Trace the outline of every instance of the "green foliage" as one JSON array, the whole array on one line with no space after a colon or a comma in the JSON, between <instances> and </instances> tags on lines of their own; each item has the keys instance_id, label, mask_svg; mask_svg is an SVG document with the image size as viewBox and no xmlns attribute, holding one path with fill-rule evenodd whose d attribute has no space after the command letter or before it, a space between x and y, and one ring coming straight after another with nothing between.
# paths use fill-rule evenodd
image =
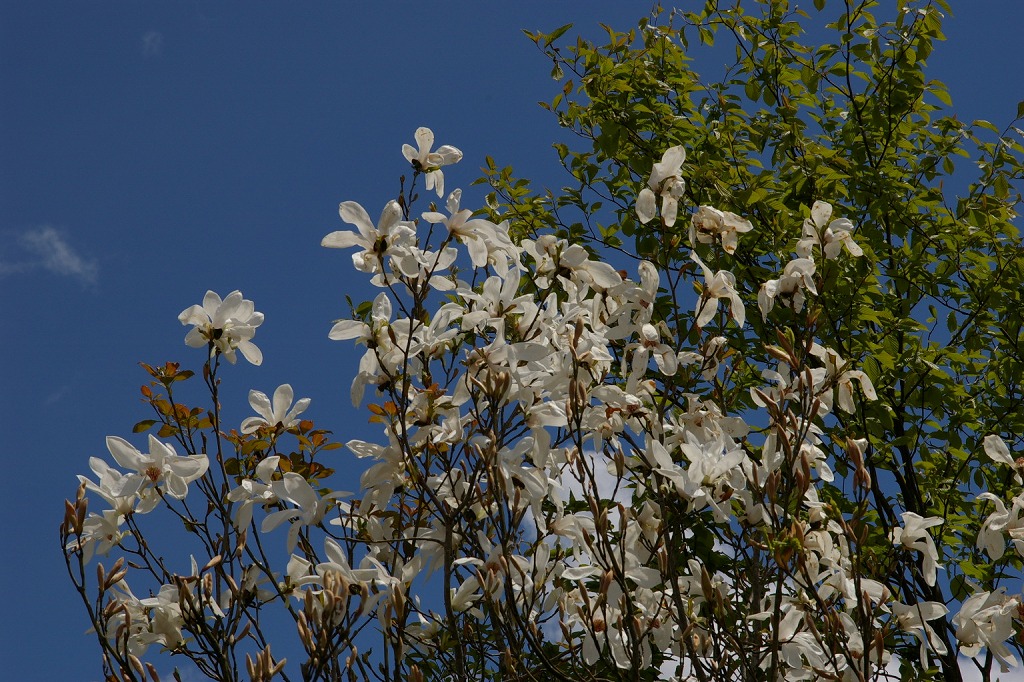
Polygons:
<instances>
[{"instance_id":1,"label":"green foliage","mask_svg":"<svg viewBox=\"0 0 1024 682\"><path fill-rule=\"evenodd\" d=\"M805 362L812 337L867 373L880 398L822 422L838 476L822 499L862 525L869 541L858 549L861 571L895 589L904 602L935 601L951 604L967 595L966 580L992 590L1020 576L1020 561L1008 556L995 563L975 547L975 538L990 507L974 500L985 489L1003 498L1015 484L982 453L982 437L997 433L1018 453L1024 444L1024 355L1022 327L1024 248L1016 221L1024 164L1023 101L1006 125L957 119L945 84L928 76L927 65L951 7L943 0L885 5L869 0L841 3L815 0L813 12L781 0L738 2L709 1L699 11L656 11L631 31L606 30L604 43L562 39L568 28L528 35L551 61L561 86L546 108L583 143L554 147L572 182L557 193L538 190L489 158L484 180L493 188L487 207L527 237L549 230L616 258L653 261L663 273L682 273L692 267L685 212L706 205L736 213L755 224L730 258L717 245L692 244L711 267L731 270L746 301L789 261L802 224L815 200L834 204L834 216L850 219L865 258L830 262L815 274L820 292L805 312L750 316L744 330L719 318L713 331L728 340L729 372L709 379L685 370L660 388L665 404L682 404L687 393L710 390L726 412L752 407L749 385L774 357L757 339L786 338L798 362ZM686 148L686 191L676 225L640 224L633 208L655 161L676 144ZM932 535L949 560L937 587L925 585L914 554L893 555L890 534L904 511L946 519ZM671 278L659 302L659 318L677 350L692 349L699 333L678 315L684 278ZM936 627L950 652L931 673L918 669L917 641L908 637L901 652L909 677L958 676L952 627L945 620ZM868 437L863 463L871 477L870 493L855 502L849 473L857 468L842 445L847 437ZM710 77L698 73L695 65L704 53L727 65ZM780 535L765 545L781 564L794 544Z\"/></svg>"}]
</instances>

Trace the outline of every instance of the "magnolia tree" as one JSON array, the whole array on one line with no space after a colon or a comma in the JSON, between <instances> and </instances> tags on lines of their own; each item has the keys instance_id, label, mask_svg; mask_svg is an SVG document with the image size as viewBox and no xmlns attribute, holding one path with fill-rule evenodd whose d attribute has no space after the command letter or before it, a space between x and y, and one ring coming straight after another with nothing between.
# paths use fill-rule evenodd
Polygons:
<instances>
[{"instance_id":1,"label":"magnolia tree","mask_svg":"<svg viewBox=\"0 0 1024 682\"><path fill-rule=\"evenodd\" d=\"M254 415L237 425L222 422L219 392L238 356L261 363L253 335L265 319L240 292L208 295L179 316L201 358L207 403L193 407L178 396L193 373L174 363L144 367L153 380L142 391L155 413L133 430L154 432L145 444L108 437L110 460L93 458L60 527L67 565L99 642L107 680L156 680L160 652L216 680L782 680L960 679L962 665L977 667L985 679L1019 665L1024 508L1021 462L1021 241L1012 224L1023 151L1012 126L989 143L979 137L990 124L939 116L943 87L920 76L943 17L933 3L910 4L878 22L868 2L844 4L832 26L839 44L800 45L802 13L777 0L760 4L757 17L710 3L702 12L657 14L626 35L610 31L608 45L558 42L567 29L532 35L566 85L549 107L592 148L558 152L576 182L558 195L534 192L509 169L486 168L492 191L480 212L462 207L458 188L445 197L445 169L463 156L422 127L402 150L413 175L375 221L359 202L340 204L346 228L323 237L323 246L351 250L352 266L381 291L331 328L330 338L364 347L350 395L380 430L378 439L343 443L367 464L356 493L335 491L340 446L310 420L289 385L249 395ZM737 57L720 82L707 86L685 62L687 40L712 41L734 39ZM955 202L942 192L955 156L975 151L981 177ZM185 531L165 548L151 523L160 513ZM446 204L443 211L417 196L420 182Z\"/></svg>"}]
</instances>

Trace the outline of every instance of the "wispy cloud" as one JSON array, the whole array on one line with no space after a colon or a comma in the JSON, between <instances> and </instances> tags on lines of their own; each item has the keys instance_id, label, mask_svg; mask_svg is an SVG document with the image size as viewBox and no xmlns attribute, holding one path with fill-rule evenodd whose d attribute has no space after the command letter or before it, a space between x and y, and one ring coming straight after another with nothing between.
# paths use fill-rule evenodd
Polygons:
<instances>
[{"instance_id":1,"label":"wispy cloud","mask_svg":"<svg viewBox=\"0 0 1024 682\"><path fill-rule=\"evenodd\" d=\"M65 384L50 393L43 401L43 405L48 406L55 404L71 393L72 389L71 385Z\"/></svg>"},{"instance_id":2,"label":"wispy cloud","mask_svg":"<svg viewBox=\"0 0 1024 682\"><path fill-rule=\"evenodd\" d=\"M151 30L144 33L141 37L142 54L146 57L155 57L162 55L163 45L163 36L160 31Z\"/></svg>"},{"instance_id":3,"label":"wispy cloud","mask_svg":"<svg viewBox=\"0 0 1024 682\"><path fill-rule=\"evenodd\" d=\"M13 239L4 239L6 248L0 258L0 277L40 270L61 276L72 277L87 285L95 285L99 270L96 260L83 257L69 242L64 233L50 226L41 226L13 234ZM15 252L13 257L8 255L9 250Z\"/></svg>"}]
</instances>

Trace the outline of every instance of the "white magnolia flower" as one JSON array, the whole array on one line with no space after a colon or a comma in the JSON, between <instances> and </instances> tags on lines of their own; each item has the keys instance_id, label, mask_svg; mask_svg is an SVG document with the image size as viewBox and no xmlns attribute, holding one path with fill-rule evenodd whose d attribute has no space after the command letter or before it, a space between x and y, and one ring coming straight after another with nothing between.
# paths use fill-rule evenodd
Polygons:
<instances>
[{"instance_id":1,"label":"white magnolia flower","mask_svg":"<svg viewBox=\"0 0 1024 682\"><path fill-rule=\"evenodd\" d=\"M112 456L119 465L142 475L139 492L142 499L138 511L142 512L151 510L158 503L158 497L150 493L154 489L160 489L164 494L179 500L185 499L188 491L188 484L202 477L208 469L208 460L205 454L178 456L171 445L163 444L151 434L149 440L150 453L144 454L122 438L111 436L107 436L106 443Z\"/></svg>"},{"instance_id":2,"label":"white magnolia flower","mask_svg":"<svg viewBox=\"0 0 1024 682\"><path fill-rule=\"evenodd\" d=\"M623 298L620 306L609 321L609 326L614 327L618 321L628 322L631 316L633 325L640 325L650 322L653 317L656 302L660 286L660 274L656 266L648 261L643 261L638 264L639 283L624 279L623 285L614 291Z\"/></svg>"},{"instance_id":3,"label":"white magnolia flower","mask_svg":"<svg viewBox=\"0 0 1024 682\"><path fill-rule=\"evenodd\" d=\"M178 318L183 325L194 325L185 338L185 343L191 347L199 348L210 345L212 358L216 353L222 354L233 365L236 361L236 349L252 364L258 365L262 364L262 352L251 341L255 333L255 329L264 322L264 314L255 311L252 301L244 299L240 291L232 291L223 301L214 291L207 291L202 305L193 305L182 312Z\"/></svg>"},{"instance_id":4,"label":"white magnolia flower","mask_svg":"<svg viewBox=\"0 0 1024 682\"><path fill-rule=\"evenodd\" d=\"M329 339L334 340L343 340L356 339L356 343L359 343L376 348L380 344L389 341L384 333L392 316L392 304L387 292L381 292L374 298L370 313L371 325L359 320L340 320L335 323L329 333Z\"/></svg>"},{"instance_id":5,"label":"white magnolia flower","mask_svg":"<svg viewBox=\"0 0 1024 682\"><path fill-rule=\"evenodd\" d=\"M998 560L1004 555L1008 536L1020 556L1024 556L1024 494L1013 498L1011 507L1008 511L1002 499L989 492L985 492L977 496L978 501L991 501L997 509L987 517L978 533L976 544L979 549L984 549L993 560Z\"/></svg>"},{"instance_id":6,"label":"white magnolia flower","mask_svg":"<svg viewBox=\"0 0 1024 682\"><path fill-rule=\"evenodd\" d=\"M849 413L855 411L853 381L857 381L860 385L865 398L872 401L878 398L870 378L862 371L858 370L846 369L849 364L832 349L815 344L811 347L811 354L820 359L824 366L813 371L816 387L828 387L818 395L822 402L823 409L832 410L832 392L830 388L834 385L836 389L836 401L841 409Z\"/></svg>"},{"instance_id":7,"label":"white magnolia flower","mask_svg":"<svg viewBox=\"0 0 1024 682\"><path fill-rule=\"evenodd\" d=\"M79 482L86 484L86 489L99 495L110 504L112 509L118 513L124 515L137 510L133 509L136 499L136 494L145 479L140 473L125 474L110 466L103 460L97 457L90 457L90 468L99 480L94 482L84 476L78 475Z\"/></svg>"},{"instance_id":8,"label":"white magnolia flower","mask_svg":"<svg viewBox=\"0 0 1024 682\"><path fill-rule=\"evenodd\" d=\"M456 612L473 611L483 616L482 612L472 608L474 604L482 598L482 593L478 591L481 586L479 582L475 576L470 576L457 588L450 588L450 598L451 608Z\"/></svg>"},{"instance_id":9,"label":"white magnolia flower","mask_svg":"<svg viewBox=\"0 0 1024 682\"><path fill-rule=\"evenodd\" d=\"M1009 465L1014 472L1014 479L1019 486L1023 483L1021 472L1021 467L1018 461L1012 457L1008 447L1003 439L997 435L989 435L984 438L983 444L985 453L995 462Z\"/></svg>"},{"instance_id":10,"label":"white magnolia flower","mask_svg":"<svg viewBox=\"0 0 1024 682\"><path fill-rule=\"evenodd\" d=\"M324 544L327 561L317 564L316 569L317 573L321 575L331 572L342 575L350 584L359 584L368 583L376 579L381 571L379 567L354 569L350 565L345 552L333 538L327 537Z\"/></svg>"},{"instance_id":11,"label":"white magnolia flower","mask_svg":"<svg viewBox=\"0 0 1024 682\"><path fill-rule=\"evenodd\" d=\"M366 492L360 504L361 509L384 508L393 492L408 484L405 457L400 446L393 442L387 447L374 443L356 440L346 442L346 447L358 457L370 459L376 462L367 468L360 478L360 488ZM329 522L335 525L344 525L341 520L336 518Z\"/></svg>"},{"instance_id":12,"label":"white magnolia flower","mask_svg":"<svg viewBox=\"0 0 1024 682\"><path fill-rule=\"evenodd\" d=\"M96 552L105 556L126 537L132 535L130 531L120 529L126 517L111 508L99 514L90 514L84 521L81 535L77 538L69 540L65 550L72 551L81 550L84 564L90 562Z\"/></svg>"},{"instance_id":13,"label":"white magnolia flower","mask_svg":"<svg viewBox=\"0 0 1024 682\"><path fill-rule=\"evenodd\" d=\"M717 299L727 299L730 303L730 315L736 322L738 326L742 327L745 321L745 311L741 300L735 287L735 277L731 272L720 270L714 274L693 250L690 257L701 267L706 281L697 303L695 314L697 327L705 327L713 318L718 308Z\"/></svg>"},{"instance_id":14,"label":"white magnolia flower","mask_svg":"<svg viewBox=\"0 0 1024 682\"><path fill-rule=\"evenodd\" d=\"M710 206L701 206L692 218L689 233L690 245L695 247L697 242L710 244L714 242L716 238L720 238L725 252L731 254L736 251L738 234L751 231L753 227L749 221L729 211L722 211Z\"/></svg>"},{"instance_id":15,"label":"white magnolia flower","mask_svg":"<svg viewBox=\"0 0 1024 682\"><path fill-rule=\"evenodd\" d=\"M943 524L943 519L939 517L933 517L925 518L913 512L904 512L902 515L904 526L894 528L892 532L892 540L894 545L901 546L905 549L920 552L922 556L922 570L925 581L929 586L934 586L935 582L938 557L937 549L927 529Z\"/></svg>"},{"instance_id":16,"label":"white magnolia flower","mask_svg":"<svg viewBox=\"0 0 1024 682\"><path fill-rule=\"evenodd\" d=\"M145 608L149 616L150 625L149 632L138 635L141 642L146 645L157 643L166 648L172 650L184 643L182 628L184 624L178 586L165 584L161 588L157 596L139 600L140 605Z\"/></svg>"},{"instance_id":17,"label":"white magnolia flower","mask_svg":"<svg viewBox=\"0 0 1024 682\"><path fill-rule=\"evenodd\" d=\"M270 492L278 501L294 504L295 508L286 508L272 513L264 518L260 531L267 534L286 521L290 522L287 544L288 552L294 551L301 526L311 526L319 524L333 504L335 498L349 495L349 493L340 491L321 496L310 485L303 476L293 472L285 472L281 480L270 482Z\"/></svg>"},{"instance_id":18,"label":"white magnolia flower","mask_svg":"<svg viewBox=\"0 0 1024 682\"><path fill-rule=\"evenodd\" d=\"M681 167L685 159L685 147L675 146L665 151L661 161L654 164L647 184L637 196L636 207L637 216L642 224L648 222L655 217L656 194L662 198L661 213L663 223L667 226L673 226L678 212L678 200L682 197L685 187L685 182L681 177Z\"/></svg>"},{"instance_id":19,"label":"white magnolia flower","mask_svg":"<svg viewBox=\"0 0 1024 682\"><path fill-rule=\"evenodd\" d=\"M351 397L354 407L360 404L366 386L375 383L381 370L380 357L386 362L397 355L396 361L401 362L402 358L400 338L391 328L392 304L387 292L381 292L376 296L372 305L369 324L358 320L338 320L329 332L330 340L341 340L356 339L356 343L362 343L368 348L360 360L357 374L351 386Z\"/></svg>"},{"instance_id":20,"label":"white magnolia flower","mask_svg":"<svg viewBox=\"0 0 1024 682\"><path fill-rule=\"evenodd\" d=\"M797 242L796 251L799 256L805 258L811 257L813 246L821 246L826 259L836 259L844 245L852 256L858 257L863 255L863 251L853 239L853 225L850 220L843 218L829 221L832 214L832 205L822 201L816 201L811 207L811 217L805 220L803 224L803 237Z\"/></svg>"},{"instance_id":21,"label":"white magnolia flower","mask_svg":"<svg viewBox=\"0 0 1024 682\"><path fill-rule=\"evenodd\" d=\"M152 640L150 632L150 613L133 593L126 581L122 579L115 584L109 592L113 615L107 624L106 635L109 640L116 636L122 641L126 640L128 651L135 656L143 656L151 645L146 639Z\"/></svg>"},{"instance_id":22,"label":"white magnolia flower","mask_svg":"<svg viewBox=\"0 0 1024 682\"><path fill-rule=\"evenodd\" d=\"M898 627L902 630L911 634L920 640L920 661L923 669L928 669L927 650L929 646L940 656L947 654L947 649L942 639L928 623L942 617L949 611L943 604L936 602L921 602L911 605L906 605L896 601L889 603Z\"/></svg>"},{"instance_id":23,"label":"white magnolia flower","mask_svg":"<svg viewBox=\"0 0 1024 682\"><path fill-rule=\"evenodd\" d=\"M462 159L463 153L453 146L443 145L435 151L431 151L434 141L434 134L429 128L421 127L414 131L418 149L406 144L402 147L403 155L412 164L414 169L425 174L425 184L427 190L435 189L438 197L444 196L444 177L440 167L457 163Z\"/></svg>"},{"instance_id":24,"label":"white magnolia flower","mask_svg":"<svg viewBox=\"0 0 1024 682\"><path fill-rule=\"evenodd\" d=\"M260 416L246 418L242 423L240 429L242 433L247 434L252 433L261 427L268 427L286 430L299 424L298 415L305 411L310 403L310 398L302 398L292 406L294 396L292 387L288 384L283 384L275 390L272 403L266 394L256 390L251 390L249 394L249 402L251 406Z\"/></svg>"},{"instance_id":25,"label":"white magnolia flower","mask_svg":"<svg viewBox=\"0 0 1024 682\"><path fill-rule=\"evenodd\" d=\"M458 294L463 300L465 307L453 304L451 308L443 307L439 312L449 319L460 318L462 329L467 330L489 326L494 329L503 324L506 315L522 313L524 305L533 299L527 295L516 297L520 281L518 270L505 270L497 269L496 274L487 278L482 285L475 289L465 286L459 287Z\"/></svg>"},{"instance_id":26,"label":"white magnolia flower","mask_svg":"<svg viewBox=\"0 0 1024 682\"><path fill-rule=\"evenodd\" d=\"M241 534L246 532L252 520L253 510L253 505L257 502L268 504L278 501L271 487L280 459L277 454L266 458L258 464L255 471L256 479L243 479L238 486L230 491L227 496L228 501L241 503L236 509L232 519L236 528Z\"/></svg>"},{"instance_id":27,"label":"white magnolia flower","mask_svg":"<svg viewBox=\"0 0 1024 682\"><path fill-rule=\"evenodd\" d=\"M578 244L570 244L566 239L559 239L550 234L540 236L537 240L522 240L522 251L534 260L534 269L537 286L547 287L552 276L566 281L570 279L578 285L585 284L592 289L608 290L622 284L622 278L615 269L607 263L591 260L585 248Z\"/></svg>"},{"instance_id":28,"label":"white magnolia flower","mask_svg":"<svg viewBox=\"0 0 1024 682\"><path fill-rule=\"evenodd\" d=\"M674 349L667 344L661 342L660 333L655 325L646 322L640 328L639 348L633 362L646 368L646 357L648 352L653 355L658 368L661 373L668 376L674 375L677 370L678 359Z\"/></svg>"},{"instance_id":29,"label":"white magnolia flower","mask_svg":"<svg viewBox=\"0 0 1024 682\"><path fill-rule=\"evenodd\" d=\"M800 312L805 302L804 288L817 295L813 277L815 270L814 261L808 258L798 258L789 262L784 269L783 274L779 279L767 281L762 285L758 295L758 305L764 319L771 310L777 298L781 300L785 306L790 308L795 312Z\"/></svg>"},{"instance_id":30,"label":"white magnolia flower","mask_svg":"<svg viewBox=\"0 0 1024 682\"><path fill-rule=\"evenodd\" d=\"M969 657L976 656L986 647L1000 663L1003 672L1017 665L1017 660L1006 645L1007 641L1014 636L1016 630L1013 619L1021 602L1016 598L1008 598L1003 587L994 592L982 591L973 595L964 602L959 612L952 619L961 653Z\"/></svg>"},{"instance_id":31,"label":"white magnolia flower","mask_svg":"<svg viewBox=\"0 0 1024 682\"><path fill-rule=\"evenodd\" d=\"M360 246L363 250L352 255L354 267L361 272L376 274L381 272L385 256L392 248L412 245L416 239L412 223L402 220L403 210L397 201L391 200L384 207L377 225L375 226L364 208L356 202L347 201L340 204L339 215L346 222L356 226L357 232L343 230L330 233L322 239L321 246L328 248L345 248L353 246Z\"/></svg>"},{"instance_id":32,"label":"white magnolia flower","mask_svg":"<svg viewBox=\"0 0 1024 682\"><path fill-rule=\"evenodd\" d=\"M471 219L472 211L468 209L460 209L461 190L457 189L450 194L447 203L450 218L436 211L423 212L422 219L433 224L444 224L448 231L467 247L473 266L480 268L486 267L492 251L499 250L506 253L514 253L515 247L507 233L490 221L482 219Z\"/></svg>"}]
</instances>

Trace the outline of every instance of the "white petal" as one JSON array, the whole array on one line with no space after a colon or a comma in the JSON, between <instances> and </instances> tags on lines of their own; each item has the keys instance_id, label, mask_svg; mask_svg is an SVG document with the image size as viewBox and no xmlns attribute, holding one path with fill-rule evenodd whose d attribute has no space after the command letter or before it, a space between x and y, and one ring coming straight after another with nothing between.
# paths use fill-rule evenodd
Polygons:
<instances>
[{"instance_id":1,"label":"white petal","mask_svg":"<svg viewBox=\"0 0 1024 682\"><path fill-rule=\"evenodd\" d=\"M678 212L678 205L676 197L675 197L670 194L664 194L662 200L662 218L665 225L670 227L674 225Z\"/></svg>"},{"instance_id":2,"label":"white petal","mask_svg":"<svg viewBox=\"0 0 1024 682\"><path fill-rule=\"evenodd\" d=\"M420 154L423 155L430 150L434 142L434 135L431 129L424 127L419 127L415 132L414 136L419 147Z\"/></svg>"},{"instance_id":3,"label":"white petal","mask_svg":"<svg viewBox=\"0 0 1024 682\"><path fill-rule=\"evenodd\" d=\"M208 470L208 461L205 455L195 455L186 457L176 457L171 461L166 464L166 468L175 476L190 482L199 478Z\"/></svg>"},{"instance_id":4,"label":"white petal","mask_svg":"<svg viewBox=\"0 0 1024 682\"><path fill-rule=\"evenodd\" d=\"M248 417L241 423L240 428L241 433L245 434L249 434L254 432L262 426L266 424L266 420L260 417Z\"/></svg>"},{"instance_id":5,"label":"white petal","mask_svg":"<svg viewBox=\"0 0 1024 682\"><path fill-rule=\"evenodd\" d=\"M402 148L402 152L407 161L411 162L417 158L418 154L417 150L408 144L403 144Z\"/></svg>"},{"instance_id":6,"label":"white petal","mask_svg":"<svg viewBox=\"0 0 1024 682\"><path fill-rule=\"evenodd\" d=\"M200 348L205 346L208 344L208 340L203 335L201 327L197 326L190 330L185 337L184 341L187 346L194 348Z\"/></svg>"},{"instance_id":7,"label":"white petal","mask_svg":"<svg viewBox=\"0 0 1024 682\"><path fill-rule=\"evenodd\" d=\"M587 272L591 275L594 285L603 289L610 289L622 283L622 278L614 267L607 263L596 261L592 261L587 263Z\"/></svg>"},{"instance_id":8,"label":"white petal","mask_svg":"<svg viewBox=\"0 0 1024 682\"><path fill-rule=\"evenodd\" d=\"M488 253L487 246L482 238L469 238L464 241L472 262L475 267L480 268L486 267L488 259Z\"/></svg>"},{"instance_id":9,"label":"white petal","mask_svg":"<svg viewBox=\"0 0 1024 682\"><path fill-rule=\"evenodd\" d=\"M390 299L385 292L381 292L375 299L372 306L371 315L373 319L381 320L385 321L390 320L392 313L392 307Z\"/></svg>"},{"instance_id":10,"label":"white petal","mask_svg":"<svg viewBox=\"0 0 1024 682\"><path fill-rule=\"evenodd\" d=\"M300 514L299 510L290 509L286 509L269 514L264 519L260 529L262 533L267 533L271 532L279 526L286 520L290 520Z\"/></svg>"},{"instance_id":11,"label":"white petal","mask_svg":"<svg viewBox=\"0 0 1024 682\"><path fill-rule=\"evenodd\" d=\"M663 155L661 163L666 167L679 169L685 161L686 155L685 147L680 145L668 149Z\"/></svg>"},{"instance_id":12,"label":"white petal","mask_svg":"<svg viewBox=\"0 0 1024 682\"><path fill-rule=\"evenodd\" d=\"M691 259L701 267L706 282L706 286L708 286L714 277L712 273L705 263L700 258L695 251L691 251Z\"/></svg>"},{"instance_id":13,"label":"white petal","mask_svg":"<svg viewBox=\"0 0 1024 682\"><path fill-rule=\"evenodd\" d=\"M441 165L448 165L458 163L463 157L462 151L450 145L443 145L437 149L435 153L441 157Z\"/></svg>"},{"instance_id":14,"label":"white petal","mask_svg":"<svg viewBox=\"0 0 1024 682\"><path fill-rule=\"evenodd\" d=\"M184 325L201 325L209 323L209 316L201 305L193 305L183 311L178 317L179 321Z\"/></svg>"},{"instance_id":15,"label":"white petal","mask_svg":"<svg viewBox=\"0 0 1024 682\"><path fill-rule=\"evenodd\" d=\"M984 448L985 452L993 461L1010 465L1015 467L1015 462L1010 453L1008 447L1001 437L997 435L987 435L984 440Z\"/></svg>"},{"instance_id":16,"label":"white petal","mask_svg":"<svg viewBox=\"0 0 1024 682\"><path fill-rule=\"evenodd\" d=\"M356 226L364 237L369 238L377 232L367 212L359 203L351 201L341 202L339 209L339 215L344 221Z\"/></svg>"},{"instance_id":17,"label":"white petal","mask_svg":"<svg viewBox=\"0 0 1024 682\"><path fill-rule=\"evenodd\" d=\"M347 230L333 232L327 235L322 239L321 246L328 248L347 248L353 246L361 245L370 246L367 239L360 235Z\"/></svg>"},{"instance_id":18,"label":"white petal","mask_svg":"<svg viewBox=\"0 0 1024 682\"><path fill-rule=\"evenodd\" d=\"M203 308L211 314L221 305L222 301L218 294L209 289L204 296L203 304Z\"/></svg>"},{"instance_id":19,"label":"white petal","mask_svg":"<svg viewBox=\"0 0 1024 682\"><path fill-rule=\"evenodd\" d=\"M758 306L761 312L764 319L774 307L774 298L777 292L778 284L778 280L771 280L762 284L758 294Z\"/></svg>"},{"instance_id":20,"label":"white petal","mask_svg":"<svg viewBox=\"0 0 1024 682\"><path fill-rule=\"evenodd\" d=\"M425 185L428 190L433 188L436 192L438 197L442 197L444 193L444 176L442 170L433 170L425 174Z\"/></svg>"},{"instance_id":21,"label":"white petal","mask_svg":"<svg viewBox=\"0 0 1024 682\"><path fill-rule=\"evenodd\" d=\"M403 216L403 212L400 204L395 200L390 200L383 209L378 223L378 230L385 231L402 220Z\"/></svg>"},{"instance_id":22,"label":"white petal","mask_svg":"<svg viewBox=\"0 0 1024 682\"><path fill-rule=\"evenodd\" d=\"M723 250L730 255L735 253L738 243L736 231L730 230L722 233L722 242Z\"/></svg>"},{"instance_id":23,"label":"white petal","mask_svg":"<svg viewBox=\"0 0 1024 682\"><path fill-rule=\"evenodd\" d=\"M462 189L455 189L450 194L446 203L446 207L450 214L454 215L459 212L461 203Z\"/></svg>"},{"instance_id":24,"label":"white petal","mask_svg":"<svg viewBox=\"0 0 1024 682\"><path fill-rule=\"evenodd\" d=\"M832 205L823 201L817 201L812 205L811 212L811 217L816 227L819 229L826 225L832 213Z\"/></svg>"},{"instance_id":25,"label":"white petal","mask_svg":"<svg viewBox=\"0 0 1024 682\"><path fill-rule=\"evenodd\" d=\"M277 454L266 458L257 465L255 473L260 480L269 481L274 472L277 468L280 458Z\"/></svg>"},{"instance_id":26,"label":"white petal","mask_svg":"<svg viewBox=\"0 0 1024 682\"><path fill-rule=\"evenodd\" d=\"M567 580L574 581L596 576L601 571L596 567L592 566L587 566L583 567L572 567L564 570L561 577Z\"/></svg>"},{"instance_id":27,"label":"white petal","mask_svg":"<svg viewBox=\"0 0 1024 682\"><path fill-rule=\"evenodd\" d=\"M650 188L645 187L638 195L636 203L636 211L638 219L642 223L646 223L652 220L655 215L655 196L653 192Z\"/></svg>"},{"instance_id":28,"label":"white petal","mask_svg":"<svg viewBox=\"0 0 1024 682\"><path fill-rule=\"evenodd\" d=\"M656 294L660 285L660 274L656 267L648 261L642 261L638 267L638 273L640 277L642 287L647 293Z\"/></svg>"},{"instance_id":29,"label":"white petal","mask_svg":"<svg viewBox=\"0 0 1024 682\"><path fill-rule=\"evenodd\" d=\"M697 316L695 323L697 327L702 328L706 326L713 318L717 311L718 306L717 299L711 298L706 298L702 296L698 299L698 304L695 313Z\"/></svg>"},{"instance_id":30,"label":"white petal","mask_svg":"<svg viewBox=\"0 0 1024 682\"><path fill-rule=\"evenodd\" d=\"M147 463L139 451L133 446L122 438L114 436L108 436L105 441L109 451L117 463L124 468L138 471Z\"/></svg>"},{"instance_id":31,"label":"white petal","mask_svg":"<svg viewBox=\"0 0 1024 682\"><path fill-rule=\"evenodd\" d=\"M422 219L429 223L434 224L447 223L447 217L442 214L438 212L429 211L421 214Z\"/></svg>"},{"instance_id":32,"label":"white petal","mask_svg":"<svg viewBox=\"0 0 1024 682\"><path fill-rule=\"evenodd\" d=\"M369 326L362 322L357 320L340 320L333 326L328 335L331 340L344 340L368 336L370 331Z\"/></svg>"},{"instance_id":33,"label":"white petal","mask_svg":"<svg viewBox=\"0 0 1024 682\"><path fill-rule=\"evenodd\" d=\"M730 309L730 314L737 324L738 326L742 327L745 322L745 309L739 296L734 292L730 297L731 302Z\"/></svg>"},{"instance_id":34,"label":"white petal","mask_svg":"<svg viewBox=\"0 0 1024 682\"><path fill-rule=\"evenodd\" d=\"M347 568L349 567L347 557L337 542L332 538L328 537L325 541L325 552L328 558L331 562Z\"/></svg>"},{"instance_id":35,"label":"white petal","mask_svg":"<svg viewBox=\"0 0 1024 682\"><path fill-rule=\"evenodd\" d=\"M249 392L249 401L250 405L257 414L261 415L265 420L269 420L272 416L271 403L267 395L260 391L254 389Z\"/></svg>"},{"instance_id":36,"label":"white petal","mask_svg":"<svg viewBox=\"0 0 1024 682\"><path fill-rule=\"evenodd\" d=\"M236 529L241 532L248 529L252 520L253 504L251 500L242 501L235 514L234 523Z\"/></svg>"},{"instance_id":37,"label":"white petal","mask_svg":"<svg viewBox=\"0 0 1024 682\"><path fill-rule=\"evenodd\" d=\"M263 356L261 351L256 345L249 341L243 341L237 345L237 350L240 351L247 361L256 366L262 365ZM229 361L231 358L229 355Z\"/></svg>"},{"instance_id":38,"label":"white petal","mask_svg":"<svg viewBox=\"0 0 1024 682\"><path fill-rule=\"evenodd\" d=\"M860 384L865 397L869 400L874 400L878 398L872 383L868 377L863 371L858 370L848 371L847 375L851 379L856 379Z\"/></svg>"},{"instance_id":39,"label":"white petal","mask_svg":"<svg viewBox=\"0 0 1024 682\"><path fill-rule=\"evenodd\" d=\"M273 399L273 417L279 420L283 418L291 406L294 398L293 388L288 384L281 384L275 391Z\"/></svg>"},{"instance_id":40,"label":"white petal","mask_svg":"<svg viewBox=\"0 0 1024 682\"><path fill-rule=\"evenodd\" d=\"M283 420L282 420L286 425L294 421L296 417L307 409L311 402L311 398L303 398L296 402L290 411L285 416Z\"/></svg>"}]
</instances>

